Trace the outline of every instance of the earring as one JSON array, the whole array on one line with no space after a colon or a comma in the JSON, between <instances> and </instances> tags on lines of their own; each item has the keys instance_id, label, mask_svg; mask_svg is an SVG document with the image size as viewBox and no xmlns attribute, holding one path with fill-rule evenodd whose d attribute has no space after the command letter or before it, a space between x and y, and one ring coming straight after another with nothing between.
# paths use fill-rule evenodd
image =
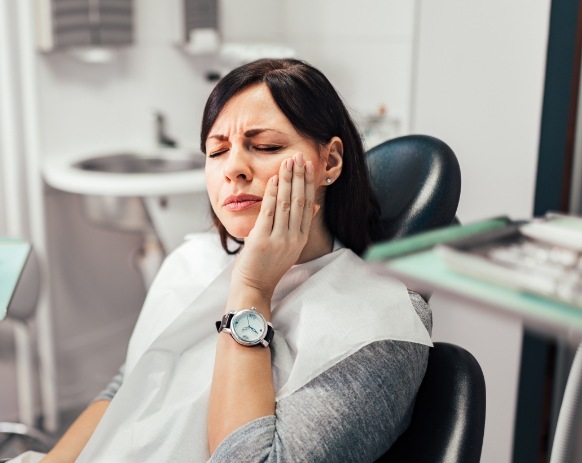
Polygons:
<instances>
[{"instance_id":1,"label":"earring","mask_svg":"<svg viewBox=\"0 0 582 463\"><path fill-rule=\"evenodd\" d=\"M326 182L328 185L332 183L332 182L331 178L326 178Z\"/></svg>"}]
</instances>

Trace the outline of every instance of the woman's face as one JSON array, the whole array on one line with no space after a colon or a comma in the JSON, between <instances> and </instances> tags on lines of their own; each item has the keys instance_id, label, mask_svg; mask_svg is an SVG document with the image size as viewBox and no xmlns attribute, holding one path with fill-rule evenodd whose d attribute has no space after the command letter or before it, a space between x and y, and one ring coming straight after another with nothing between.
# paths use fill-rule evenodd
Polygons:
<instances>
[{"instance_id":1,"label":"woman's face","mask_svg":"<svg viewBox=\"0 0 582 463\"><path fill-rule=\"evenodd\" d=\"M207 188L212 208L220 221L233 237L246 238L254 225L259 212L267 181L278 172L282 161L302 152L305 161L313 161L316 187L316 203L321 203L325 181L325 167L326 155L320 156L320 148L317 143L300 135L277 106L265 84L257 84L246 89L233 97L225 106L219 115L209 133L206 143L207 157L205 171Z\"/></svg>"}]
</instances>

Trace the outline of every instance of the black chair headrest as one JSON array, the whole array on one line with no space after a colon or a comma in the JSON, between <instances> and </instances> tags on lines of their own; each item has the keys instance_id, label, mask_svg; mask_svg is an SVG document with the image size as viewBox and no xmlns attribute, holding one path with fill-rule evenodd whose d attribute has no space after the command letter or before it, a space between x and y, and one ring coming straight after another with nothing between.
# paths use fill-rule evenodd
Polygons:
<instances>
[{"instance_id":1,"label":"black chair headrest","mask_svg":"<svg viewBox=\"0 0 582 463\"><path fill-rule=\"evenodd\" d=\"M418 232L449 225L454 221L460 195L461 183L461 175L458 160L450 147L439 139L424 135L409 135L389 140L369 150L366 155L372 187L380 204L381 214L380 228L375 232L374 241L380 241L403 237Z\"/></svg>"}]
</instances>

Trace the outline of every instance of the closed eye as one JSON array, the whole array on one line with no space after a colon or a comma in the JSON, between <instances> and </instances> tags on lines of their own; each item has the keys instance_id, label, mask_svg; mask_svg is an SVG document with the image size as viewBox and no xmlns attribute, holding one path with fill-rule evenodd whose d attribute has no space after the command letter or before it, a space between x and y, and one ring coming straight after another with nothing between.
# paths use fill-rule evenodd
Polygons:
<instances>
[{"instance_id":1,"label":"closed eye","mask_svg":"<svg viewBox=\"0 0 582 463\"><path fill-rule=\"evenodd\" d=\"M256 145L254 148L255 150L263 152L275 152L280 150L284 147L281 145Z\"/></svg>"},{"instance_id":2,"label":"closed eye","mask_svg":"<svg viewBox=\"0 0 582 463\"><path fill-rule=\"evenodd\" d=\"M219 150L214 152L210 152L208 155L208 158L213 158L219 156L229 150L226 149L222 149L224 150Z\"/></svg>"}]
</instances>

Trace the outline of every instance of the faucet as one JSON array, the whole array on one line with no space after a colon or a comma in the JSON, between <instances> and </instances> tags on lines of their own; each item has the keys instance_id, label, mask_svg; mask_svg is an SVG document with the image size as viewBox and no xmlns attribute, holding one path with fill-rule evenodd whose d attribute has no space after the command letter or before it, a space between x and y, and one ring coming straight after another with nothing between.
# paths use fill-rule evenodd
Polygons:
<instances>
[{"instance_id":1,"label":"faucet","mask_svg":"<svg viewBox=\"0 0 582 463\"><path fill-rule=\"evenodd\" d=\"M175 139L167 135L166 130L166 118L164 114L159 111L155 111L155 116L156 136L158 148L171 147L177 147L177 143Z\"/></svg>"}]
</instances>

